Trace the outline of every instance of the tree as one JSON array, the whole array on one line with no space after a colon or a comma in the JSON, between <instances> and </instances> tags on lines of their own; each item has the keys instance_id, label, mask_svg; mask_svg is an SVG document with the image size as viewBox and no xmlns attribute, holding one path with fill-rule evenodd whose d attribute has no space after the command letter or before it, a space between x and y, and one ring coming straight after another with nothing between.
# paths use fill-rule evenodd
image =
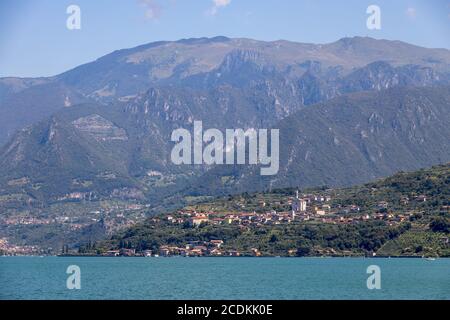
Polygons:
<instances>
[{"instance_id":1,"label":"tree","mask_svg":"<svg viewBox=\"0 0 450 320\"><path fill-rule=\"evenodd\" d=\"M433 220L430 224L430 229L434 232L440 232L449 233L450 231L450 220L444 217L437 217L433 219Z\"/></svg>"},{"instance_id":2,"label":"tree","mask_svg":"<svg viewBox=\"0 0 450 320\"><path fill-rule=\"evenodd\" d=\"M273 234L270 239L269 241L272 243L277 242L278 241L278 237L274 234Z\"/></svg>"},{"instance_id":3,"label":"tree","mask_svg":"<svg viewBox=\"0 0 450 320\"><path fill-rule=\"evenodd\" d=\"M297 249L296 255L299 257L307 256L310 252L312 250L308 247L306 247L302 246Z\"/></svg>"}]
</instances>

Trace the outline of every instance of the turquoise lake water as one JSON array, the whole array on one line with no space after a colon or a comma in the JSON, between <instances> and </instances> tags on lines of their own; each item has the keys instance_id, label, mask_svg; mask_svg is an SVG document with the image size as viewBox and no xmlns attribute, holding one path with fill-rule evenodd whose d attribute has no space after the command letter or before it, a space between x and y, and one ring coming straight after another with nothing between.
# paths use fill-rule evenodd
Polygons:
<instances>
[{"instance_id":1,"label":"turquoise lake water","mask_svg":"<svg viewBox=\"0 0 450 320\"><path fill-rule=\"evenodd\" d=\"M432 261L421 259L382 259L346 258L153 258L23 257L0 257L0 299L195 299L248 299L252 300L269 299L450 299L450 259L439 259ZM378 265L381 271L381 290L371 290L367 289L367 268L371 265ZM66 281L69 276L66 272L69 265L79 266L81 273L81 290L67 290Z\"/></svg>"}]
</instances>

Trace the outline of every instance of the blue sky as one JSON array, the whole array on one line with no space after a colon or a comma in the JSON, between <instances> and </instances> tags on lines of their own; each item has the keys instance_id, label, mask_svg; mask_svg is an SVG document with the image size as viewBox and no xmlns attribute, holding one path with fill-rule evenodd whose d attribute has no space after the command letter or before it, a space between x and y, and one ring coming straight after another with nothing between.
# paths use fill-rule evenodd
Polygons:
<instances>
[{"instance_id":1,"label":"blue sky","mask_svg":"<svg viewBox=\"0 0 450 320\"><path fill-rule=\"evenodd\" d=\"M222 35L232 37L245 37L263 40L283 39L302 42L327 43L346 36L364 36L400 40L427 47L450 48L450 0L369 0L162 0L0 0L0 76L48 76L57 74L116 50L159 40L176 40L184 38ZM66 25L66 7L76 3L81 9L81 30L67 30ZM366 29L367 7L374 4L381 8L381 30L370 30Z\"/></svg>"}]
</instances>

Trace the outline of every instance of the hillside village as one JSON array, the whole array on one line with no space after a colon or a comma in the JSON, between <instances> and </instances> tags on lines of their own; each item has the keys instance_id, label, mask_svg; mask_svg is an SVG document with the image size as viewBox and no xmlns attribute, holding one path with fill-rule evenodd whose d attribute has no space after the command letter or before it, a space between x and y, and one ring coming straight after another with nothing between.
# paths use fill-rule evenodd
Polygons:
<instances>
[{"instance_id":1,"label":"hillside village","mask_svg":"<svg viewBox=\"0 0 450 320\"><path fill-rule=\"evenodd\" d=\"M346 206L332 206L332 197L326 193L320 193L300 194L298 190L295 195L287 198L287 203L292 209L287 211L268 210L262 213L252 212L198 212L194 210L182 210L164 217L156 217L149 220L154 223L166 222L175 226L197 228L207 225L232 225L244 230L251 228L308 222L312 223L335 224L343 225L350 224L356 224L369 221L383 221L389 226L394 226L408 221L414 216L414 212L396 213L388 210L390 204L386 201L379 201L371 214L367 213L361 214L360 207L354 204ZM102 254L108 256L228 256L239 256L244 254L234 249L223 249L224 240L220 239L206 241L190 241L181 246L162 245L157 251L147 250L139 251L129 248L122 248L115 250L109 250ZM256 248L252 248L250 254L257 257L263 254ZM427 202L426 196L420 195L413 200L417 202ZM290 250L287 255L296 255L296 250ZM259 206L263 208L267 206L265 202L260 202ZM250 253L246 251L245 256ZM405 198L405 202L410 200Z\"/></svg>"},{"instance_id":2,"label":"hillside village","mask_svg":"<svg viewBox=\"0 0 450 320\"><path fill-rule=\"evenodd\" d=\"M103 255L172 256L323 256L381 255L406 256L450 256L449 235L450 231L449 174L449 164L409 173L399 173L391 177L360 186L338 189L324 187L299 191L293 188L250 194L246 193L193 204L173 213L151 217L145 222L116 234L108 240L99 243L96 252Z\"/></svg>"},{"instance_id":3,"label":"hillside village","mask_svg":"<svg viewBox=\"0 0 450 320\"><path fill-rule=\"evenodd\" d=\"M139 215L143 219L146 205L130 204L110 206L106 209L117 219L122 218L123 227L114 229L112 239L101 241L87 241L79 247L71 248L64 246L60 254L67 255L140 256L261 256L270 255L297 256L304 246L313 248L312 254L337 255L368 254L374 255L386 243L412 230L422 238L429 237L429 229L434 219L444 219L448 225L449 204L446 195L448 191L448 165L412 173L402 174L362 186L344 189L320 188L300 191L292 188L273 191L224 197L204 202L196 202L172 213L153 216L146 219L144 223L138 223ZM0 253L13 255L46 254L49 250L35 246L18 246L3 238L0 242ZM448 232L444 222L443 232L433 234L433 251L437 245L444 251L449 248ZM25 219L10 221L5 219L6 223L34 225L43 221ZM405 254L420 254L426 247L418 245L411 249L406 248ZM72 228L78 228L77 223L67 217L54 217L62 220Z\"/></svg>"}]
</instances>

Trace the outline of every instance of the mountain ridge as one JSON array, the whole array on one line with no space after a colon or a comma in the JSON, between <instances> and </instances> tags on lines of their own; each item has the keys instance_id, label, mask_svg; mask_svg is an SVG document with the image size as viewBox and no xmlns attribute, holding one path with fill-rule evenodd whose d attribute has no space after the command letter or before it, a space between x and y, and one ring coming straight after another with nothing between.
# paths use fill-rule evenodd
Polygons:
<instances>
[{"instance_id":1,"label":"mountain ridge","mask_svg":"<svg viewBox=\"0 0 450 320\"><path fill-rule=\"evenodd\" d=\"M361 183L405 169L410 170L450 161L448 143L450 132L446 125L450 117L450 86L428 88L394 88L378 92L363 92L342 96L319 104L292 110L290 114L277 117L263 96L246 100L244 93L240 92L217 112L210 113L224 97L230 98L230 90L216 95L192 95L192 91L182 92L153 89L133 100L107 106L92 104L66 109L47 120L21 132L2 149L0 160L0 179L8 186L8 182L25 177L30 181L27 188L18 188L43 200L57 199L66 193L96 191L106 197L116 188L137 188L140 192L161 200L161 194L183 190L187 178L191 187L184 191L185 195L207 195L211 192L224 193L260 189L269 186L283 187L291 185L309 186L326 184L334 186ZM202 120L205 126L221 129L241 127L245 129L264 126L280 129L280 170L276 178L260 177L256 166L240 167L227 166L207 167L173 165L170 161L170 151L173 145L170 139L171 131L179 127L192 128L194 120ZM167 185L161 188L144 183L149 172L157 172L160 179L171 177ZM81 178L94 184L89 188L73 185L72 180ZM109 180L105 188L101 187L104 181L96 177L113 173L117 178ZM10 193L18 187L2 187L4 193ZM39 190L33 190L32 183L41 183ZM228 183L223 183L217 177L228 177ZM264 117L272 120L264 123Z\"/></svg>"},{"instance_id":2,"label":"mountain ridge","mask_svg":"<svg viewBox=\"0 0 450 320\"><path fill-rule=\"evenodd\" d=\"M139 94L151 87L179 85L184 85L194 77L217 78L218 68L227 56L237 50L258 52L262 68L275 71L277 78L270 79L274 72L267 74L255 73L248 78L237 80L230 76L225 82L237 86L249 81L254 85L267 81L287 82L289 86L295 86L299 80L302 89L311 92L297 98L305 104L317 103L343 93L360 90L359 85L341 89L334 89L336 80L377 61L384 61L394 68L410 65L422 68L425 74L420 76L420 72L413 72L419 76L410 81L417 85L427 85L450 82L450 51L446 49L430 49L412 45L403 42L362 37L346 38L327 44L315 45L282 40L266 42L243 38L215 37L211 38L188 39L177 41L159 41L127 49L117 50L96 60L69 70L58 75L45 78L0 78L0 144L5 142L15 131L45 118L61 108L68 107L87 102L107 103ZM11 114L21 114L20 118L11 117ZM239 56L234 56L234 60L239 62ZM411 72L398 70L393 72ZM309 72L309 76L300 79Z\"/></svg>"}]
</instances>

